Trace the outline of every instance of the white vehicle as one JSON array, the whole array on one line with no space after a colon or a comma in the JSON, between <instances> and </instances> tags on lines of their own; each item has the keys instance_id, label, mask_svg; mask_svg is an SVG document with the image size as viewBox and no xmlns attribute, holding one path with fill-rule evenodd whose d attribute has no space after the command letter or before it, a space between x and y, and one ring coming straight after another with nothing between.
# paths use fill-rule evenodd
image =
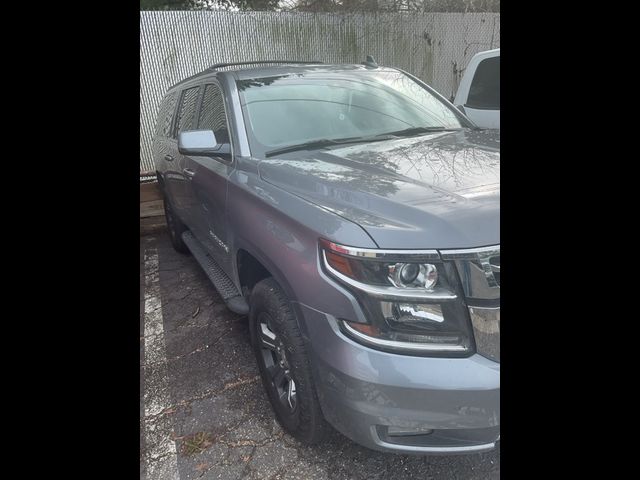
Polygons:
<instances>
[{"instance_id":1,"label":"white vehicle","mask_svg":"<svg viewBox=\"0 0 640 480\"><path fill-rule=\"evenodd\" d=\"M500 48L477 53L468 64L453 103L462 111L479 127L495 129L500 129Z\"/></svg>"}]
</instances>

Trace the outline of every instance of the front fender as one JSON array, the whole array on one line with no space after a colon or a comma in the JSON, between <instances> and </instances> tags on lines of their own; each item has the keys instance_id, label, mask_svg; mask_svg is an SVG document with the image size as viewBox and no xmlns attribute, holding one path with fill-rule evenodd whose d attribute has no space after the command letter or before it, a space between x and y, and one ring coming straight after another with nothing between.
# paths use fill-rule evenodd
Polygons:
<instances>
[{"instance_id":1,"label":"front fender","mask_svg":"<svg viewBox=\"0 0 640 480\"><path fill-rule=\"evenodd\" d=\"M318 269L318 241L321 237L345 244L370 248L376 247L370 237L356 224L279 188L261 181L256 172L235 171L229 184L227 207L228 238L233 254L234 280L239 287L237 253L241 248L254 256L271 274L280 285L292 302L300 302L318 310L333 312L336 316L347 319L354 318L355 314L351 300L323 276Z\"/></svg>"}]
</instances>

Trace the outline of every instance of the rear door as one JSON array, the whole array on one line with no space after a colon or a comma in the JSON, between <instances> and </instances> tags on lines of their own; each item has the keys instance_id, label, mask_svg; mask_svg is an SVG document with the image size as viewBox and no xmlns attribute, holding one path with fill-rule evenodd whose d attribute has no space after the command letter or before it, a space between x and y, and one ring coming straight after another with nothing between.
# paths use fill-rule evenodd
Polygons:
<instances>
[{"instance_id":1,"label":"rear door","mask_svg":"<svg viewBox=\"0 0 640 480\"><path fill-rule=\"evenodd\" d=\"M172 174L170 190L172 195L173 205L175 210L179 217L192 231L195 223L192 215L193 207L193 195L191 183L192 179L187 164L187 158L179 153L177 146L177 139L180 132L190 130L194 130L197 121L196 116L196 109L198 102L200 90L200 86L194 86L186 89L182 91L178 105L172 133L172 155L174 159L171 163Z\"/></svg>"},{"instance_id":2,"label":"rear door","mask_svg":"<svg viewBox=\"0 0 640 480\"><path fill-rule=\"evenodd\" d=\"M212 130L220 147L216 154L209 156L190 156L185 159L185 166L193 174L191 183L194 196L193 205L194 233L208 251L223 269L229 272L230 260L226 228L227 184L228 178L233 169L233 162L232 151L223 95L220 85L216 81L211 81L203 86L202 100L196 130Z\"/></svg>"},{"instance_id":3,"label":"rear door","mask_svg":"<svg viewBox=\"0 0 640 480\"><path fill-rule=\"evenodd\" d=\"M157 117L156 127L152 147L152 154L156 170L160 172L164 175L170 166L170 162L167 157L171 158L171 144L170 140L173 118L175 113L176 101L178 94L174 92L166 94L161 103Z\"/></svg>"}]
</instances>

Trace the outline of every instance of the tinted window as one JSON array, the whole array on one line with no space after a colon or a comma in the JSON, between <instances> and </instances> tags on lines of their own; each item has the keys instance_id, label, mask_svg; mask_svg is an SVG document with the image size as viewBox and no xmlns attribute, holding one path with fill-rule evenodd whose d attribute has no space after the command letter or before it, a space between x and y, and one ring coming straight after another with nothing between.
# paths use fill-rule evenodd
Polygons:
<instances>
[{"instance_id":1,"label":"tinted window","mask_svg":"<svg viewBox=\"0 0 640 480\"><path fill-rule=\"evenodd\" d=\"M173 133L175 138L179 132L195 129L195 114L196 102L198 97L199 87L195 87L186 90L183 92L178 110L178 115L176 121L177 130Z\"/></svg>"},{"instance_id":2,"label":"tinted window","mask_svg":"<svg viewBox=\"0 0 640 480\"><path fill-rule=\"evenodd\" d=\"M271 148L302 143L319 139L333 139L379 135L417 127L462 128L461 122L451 108L405 74L395 71L349 71L345 72L319 72L242 80L237 82L245 110L245 120L253 148L265 151Z\"/></svg>"},{"instance_id":3,"label":"tinted window","mask_svg":"<svg viewBox=\"0 0 640 480\"><path fill-rule=\"evenodd\" d=\"M202 105L198 125L198 129L207 129L213 131L218 143L229 143L229 137L222 95L220 88L216 85L210 84L205 86Z\"/></svg>"},{"instance_id":4,"label":"tinted window","mask_svg":"<svg viewBox=\"0 0 640 480\"><path fill-rule=\"evenodd\" d=\"M500 109L500 56L486 59L481 61L478 66L471 85L466 105L472 108L485 109Z\"/></svg>"},{"instance_id":5,"label":"tinted window","mask_svg":"<svg viewBox=\"0 0 640 480\"><path fill-rule=\"evenodd\" d=\"M176 92L168 94L161 103L157 119L156 130L156 135L158 136L169 137L173 115L175 110Z\"/></svg>"}]
</instances>

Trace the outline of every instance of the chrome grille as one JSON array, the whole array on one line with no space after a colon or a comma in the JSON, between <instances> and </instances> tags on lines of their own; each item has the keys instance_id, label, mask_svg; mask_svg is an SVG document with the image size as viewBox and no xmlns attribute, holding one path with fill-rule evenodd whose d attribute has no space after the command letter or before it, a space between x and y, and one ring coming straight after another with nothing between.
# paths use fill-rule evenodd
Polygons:
<instances>
[{"instance_id":1,"label":"chrome grille","mask_svg":"<svg viewBox=\"0 0 640 480\"><path fill-rule=\"evenodd\" d=\"M499 255L489 258L489 263L498 286L500 286L500 255Z\"/></svg>"},{"instance_id":2,"label":"chrome grille","mask_svg":"<svg viewBox=\"0 0 640 480\"><path fill-rule=\"evenodd\" d=\"M477 352L495 361L500 362L500 246L474 249L440 251L442 259L454 262L461 281L473 328Z\"/></svg>"}]
</instances>

